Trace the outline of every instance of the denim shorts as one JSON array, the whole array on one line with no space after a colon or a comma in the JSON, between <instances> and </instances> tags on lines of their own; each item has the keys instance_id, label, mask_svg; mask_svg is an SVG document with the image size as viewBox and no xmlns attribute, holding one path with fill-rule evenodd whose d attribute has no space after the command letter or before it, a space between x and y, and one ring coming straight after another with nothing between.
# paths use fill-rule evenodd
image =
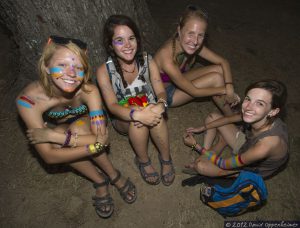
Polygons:
<instances>
[{"instance_id":1,"label":"denim shorts","mask_svg":"<svg viewBox=\"0 0 300 228\"><path fill-rule=\"evenodd\" d=\"M167 100L168 106L172 106L171 105L173 101L173 96L175 92L176 88L176 87L175 85L171 83L172 84L170 84L165 88L166 90L167 96Z\"/></svg>"}]
</instances>

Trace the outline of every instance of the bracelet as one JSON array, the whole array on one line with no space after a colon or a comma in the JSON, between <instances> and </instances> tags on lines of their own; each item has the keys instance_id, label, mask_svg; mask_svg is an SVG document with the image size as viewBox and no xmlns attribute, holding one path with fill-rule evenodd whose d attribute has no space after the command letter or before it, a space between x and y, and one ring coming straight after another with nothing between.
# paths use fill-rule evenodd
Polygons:
<instances>
[{"instance_id":1,"label":"bracelet","mask_svg":"<svg viewBox=\"0 0 300 228\"><path fill-rule=\"evenodd\" d=\"M77 145L78 135L76 131L74 134L74 142L72 146L72 147L76 147Z\"/></svg>"},{"instance_id":2,"label":"bracelet","mask_svg":"<svg viewBox=\"0 0 300 228\"><path fill-rule=\"evenodd\" d=\"M166 100L162 98L159 98L157 103L163 103L164 105L166 111L168 108L168 104Z\"/></svg>"},{"instance_id":3,"label":"bracelet","mask_svg":"<svg viewBox=\"0 0 300 228\"><path fill-rule=\"evenodd\" d=\"M233 82L225 82L225 85L229 84L233 85Z\"/></svg>"},{"instance_id":4,"label":"bracelet","mask_svg":"<svg viewBox=\"0 0 300 228\"><path fill-rule=\"evenodd\" d=\"M88 146L88 150L90 153L91 154L95 154L97 152L96 148L94 144L89 144Z\"/></svg>"},{"instance_id":5,"label":"bracelet","mask_svg":"<svg viewBox=\"0 0 300 228\"><path fill-rule=\"evenodd\" d=\"M133 118L133 114L135 111L135 109L131 109L129 115L131 120L134 121L135 121Z\"/></svg>"},{"instance_id":6,"label":"bracelet","mask_svg":"<svg viewBox=\"0 0 300 228\"><path fill-rule=\"evenodd\" d=\"M194 151L196 151L196 148L197 142L191 146L191 149Z\"/></svg>"},{"instance_id":7,"label":"bracelet","mask_svg":"<svg viewBox=\"0 0 300 228\"><path fill-rule=\"evenodd\" d=\"M92 144L86 145L86 148L89 153L92 154L92 155L97 153L101 154L105 152L105 150L108 146L109 145L104 145L98 142L94 143L96 144Z\"/></svg>"},{"instance_id":8,"label":"bracelet","mask_svg":"<svg viewBox=\"0 0 300 228\"><path fill-rule=\"evenodd\" d=\"M65 141L62 146L63 147L65 147L69 145L72 134L71 135L71 131L69 128L66 133L65 131L66 138Z\"/></svg>"}]
</instances>

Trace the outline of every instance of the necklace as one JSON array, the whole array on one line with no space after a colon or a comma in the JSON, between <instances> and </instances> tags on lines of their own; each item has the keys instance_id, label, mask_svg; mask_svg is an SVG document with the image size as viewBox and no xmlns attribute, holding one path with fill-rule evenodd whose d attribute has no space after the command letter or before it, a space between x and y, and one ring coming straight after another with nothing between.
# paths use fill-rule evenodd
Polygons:
<instances>
[{"instance_id":1,"label":"necklace","mask_svg":"<svg viewBox=\"0 0 300 228\"><path fill-rule=\"evenodd\" d=\"M133 73L134 72L136 68L136 64L135 63L132 71L129 71L125 69L122 67L121 68L124 72L129 73Z\"/></svg>"}]
</instances>

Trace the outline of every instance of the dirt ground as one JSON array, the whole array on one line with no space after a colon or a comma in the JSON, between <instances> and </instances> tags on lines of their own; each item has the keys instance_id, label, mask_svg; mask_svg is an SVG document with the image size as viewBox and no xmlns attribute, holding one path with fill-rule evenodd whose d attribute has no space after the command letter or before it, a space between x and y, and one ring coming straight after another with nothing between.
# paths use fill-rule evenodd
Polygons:
<instances>
[{"instance_id":1,"label":"dirt ground","mask_svg":"<svg viewBox=\"0 0 300 228\"><path fill-rule=\"evenodd\" d=\"M115 204L115 214L109 219L105 220L98 217L93 209L91 197L95 194L91 183L72 171L61 166L47 166L29 146L23 133L23 127L15 112L9 112L2 106L0 113L0 179L0 227L106 227L115 228L128 227L139 228L166 227L170 228L193 227L223 227L224 219L214 211L201 203L199 199L199 186L191 187L181 187L181 181L189 176L181 172L182 167L196 155L182 144L182 134L187 127L200 125L204 117L216 107L209 100L192 102L182 107L170 109L168 123L171 142L171 149L176 171L175 183L168 188L163 185L153 186L147 185L142 179L133 161L134 155L126 137L119 135L109 126L112 145L110 156L115 166L132 179L138 190L138 200L130 206L123 202L115 188L110 188ZM289 95L287 104L288 112L286 120L289 127L290 143L290 160L287 168L277 176L266 182L269 193L268 203L258 211L245 214L228 220L300 220L299 182L300 170L299 162L300 136L299 128L300 112L299 90L300 86L299 72L300 28L300 2L296 0L239 1L235 0L219 1L215 0L205 1L164 1L148 0L149 6L155 20L165 33L165 37L173 33L178 16L188 3L197 3L207 10L210 19L208 44L210 48L228 59L232 68L236 91L243 97L243 92L248 83L264 78L280 79L287 84ZM10 64L13 45L5 32L0 33L0 71L1 75L0 87L5 88L10 74L9 67L15 67ZM159 169L157 153L152 143L149 143L149 154L155 166Z\"/></svg>"}]
</instances>

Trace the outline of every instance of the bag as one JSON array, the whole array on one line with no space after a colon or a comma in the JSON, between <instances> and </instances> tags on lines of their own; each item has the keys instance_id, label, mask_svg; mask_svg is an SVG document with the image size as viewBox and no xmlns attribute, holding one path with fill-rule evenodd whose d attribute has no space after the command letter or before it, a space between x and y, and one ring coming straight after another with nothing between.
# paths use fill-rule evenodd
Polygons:
<instances>
[{"instance_id":1,"label":"bag","mask_svg":"<svg viewBox=\"0 0 300 228\"><path fill-rule=\"evenodd\" d=\"M240 215L245 212L250 208L258 207L262 205L266 201L268 193L263 179L261 176L255 173L246 171L241 171L237 178L230 187L225 188L219 185L214 185L204 184L200 189L200 197L201 201L215 210L223 216L223 217Z\"/></svg>"}]
</instances>

